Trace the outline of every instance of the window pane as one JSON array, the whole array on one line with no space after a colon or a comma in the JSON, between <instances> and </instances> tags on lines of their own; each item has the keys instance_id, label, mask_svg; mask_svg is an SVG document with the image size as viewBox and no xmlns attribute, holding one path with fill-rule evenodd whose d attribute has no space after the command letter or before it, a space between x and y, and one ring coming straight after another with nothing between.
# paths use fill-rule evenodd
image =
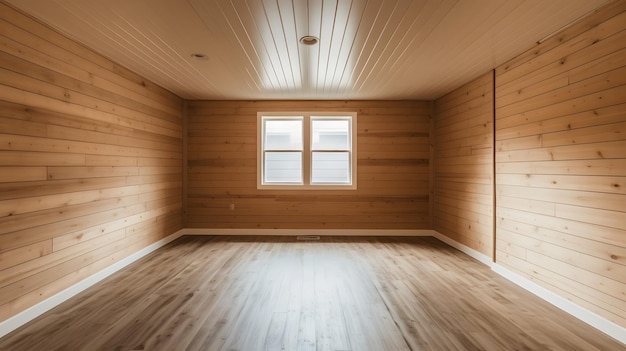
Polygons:
<instances>
[{"instance_id":1,"label":"window pane","mask_svg":"<svg viewBox=\"0 0 626 351\"><path fill-rule=\"evenodd\" d=\"M302 129L302 120L266 120L264 125L265 131L264 150L302 150L303 146Z\"/></svg>"},{"instance_id":2,"label":"window pane","mask_svg":"<svg viewBox=\"0 0 626 351\"><path fill-rule=\"evenodd\" d=\"M302 152L265 152L264 173L264 183L302 183Z\"/></svg>"},{"instance_id":3,"label":"window pane","mask_svg":"<svg viewBox=\"0 0 626 351\"><path fill-rule=\"evenodd\" d=\"M311 123L312 133L312 150L350 150L350 122L347 120L336 120L312 119Z\"/></svg>"},{"instance_id":4,"label":"window pane","mask_svg":"<svg viewBox=\"0 0 626 351\"><path fill-rule=\"evenodd\" d=\"M350 184L350 160L348 152L312 152L312 183L335 183Z\"/></svg>"}]
</instances>

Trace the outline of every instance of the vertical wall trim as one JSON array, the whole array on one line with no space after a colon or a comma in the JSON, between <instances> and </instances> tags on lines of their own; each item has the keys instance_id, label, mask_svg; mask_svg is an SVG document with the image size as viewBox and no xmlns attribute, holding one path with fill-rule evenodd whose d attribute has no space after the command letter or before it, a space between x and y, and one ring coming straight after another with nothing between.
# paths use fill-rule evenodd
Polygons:
<instances>
[{"instance_id":1,"label":"vertical wall trim","mask_svg":"<svg viewBox=\"0 0 626 351\"><path fill-rule=\"evenodd\" d=\"M436 179L436 152L435 147L436 143L435 134L435 101L430 101L429 129L429 148L430 146L429 155L429 213L430 229L434 229L435 227L434 213L435 199L436 194L435 193L436 189L435 185Z\"/></svg>"},{"instance_id":2,"label":"vertical wall trim","mask_svg":"<svg viewBox=\"0 0 626 351\"><path fill-rule=\"evenodd\" d=\"M492 71L492 138L492 222L492 262L496 263L497 241L497 215L496 217L497 209L496 182L496 71L494 68Z\"/></svg>"},{"instance_id":3,"label":"vertical wall trim","mask_svg":"<svg viewBox=\"0 0 626 351\"><path fill-rule=\"evenodd\" d=\"M183 120L182 151L183 154L182 161L182 225L184 229L187 225L188 209L188 165L188 120L189 112L188 114L189 105L187 100L183 100Z\"/></svg>"}]
</instances>

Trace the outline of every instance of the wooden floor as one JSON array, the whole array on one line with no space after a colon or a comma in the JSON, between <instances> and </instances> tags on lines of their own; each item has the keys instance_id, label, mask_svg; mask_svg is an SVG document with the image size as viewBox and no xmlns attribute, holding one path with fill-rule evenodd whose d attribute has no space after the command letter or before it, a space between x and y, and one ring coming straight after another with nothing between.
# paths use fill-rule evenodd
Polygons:
<instances>
[{"instance_id":1,"label":"wooden floor","mask_svg":"<svg viewBox=\"0 0 626 351\"><path fill-rule=\"evenodd\" d=\"M625 346L537 298L495 274L487 267L432 238L324 238L317 242L297 242L294 238L242 237L183 237L132 265L0 340L0 350L344 350L586 350L625 350Z\"/></svg>"}]
</instances>

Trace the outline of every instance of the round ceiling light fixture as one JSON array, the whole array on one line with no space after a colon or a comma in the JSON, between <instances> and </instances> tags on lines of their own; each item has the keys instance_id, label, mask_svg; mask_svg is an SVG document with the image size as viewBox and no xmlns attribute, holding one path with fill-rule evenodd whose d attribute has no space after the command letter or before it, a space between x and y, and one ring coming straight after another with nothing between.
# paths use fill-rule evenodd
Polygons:
<instances>
[{"instance_id":1,"label":"round ceiling light fixture","mask_svg":"<svg viewBox=\"0 0 626 351\"><path fill-rule=\"evenodd\" d=\"M310 46L315 45L319 43L319 38L318 38L314 36L307 35L300 38L299 41L304 45Z\"/></svg>"},{"instance_id":2,"label":"round ceiling light fixture","mask_svg":"<svg viewBox=\"0 0 626 351\"><path fill-rule=\"evenodd\" d=\"M204 61L208 60L209 58L206 54L198 53L194 53L190 56L194 59Z\"/></svg>"}]
</instances>

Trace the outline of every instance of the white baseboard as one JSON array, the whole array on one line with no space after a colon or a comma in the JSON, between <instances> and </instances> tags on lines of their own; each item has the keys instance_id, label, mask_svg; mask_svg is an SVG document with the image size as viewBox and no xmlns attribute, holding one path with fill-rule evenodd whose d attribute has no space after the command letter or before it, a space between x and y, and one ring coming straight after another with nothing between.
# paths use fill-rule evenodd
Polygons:
<instances>
[{"instance_id":1,"label":"white baseboard","mask_svg":"<svg viewBox=\"0 0 626 351\"><path fill-rule=\"evenodd\" d=\"M432 230L402 229L395 230L381 229L364 230L360 229L224 229L202 228L188 228L182 230L183 235L252 235L295 236L304 235L335 236L432 236Z\"/></svg>"},{"instance_id":2,"label":"white baseboard","mask_svg":"<svg viewBox=\"0 0 626 351\"><path fill-rule=\"evenodd\" d=\"M491 266L492 270L502 276L514 283L539 297L566 312L595 328L601 331L626 345L626 328L622 327L611 321L592 312L557 294L502 266L496 263Z\"/></svg>"},{"instance_id":3,"label":"white baseboard","mask_svg":"<svg viewBox=\"0 0 626 351\"><path fill-rule=\"evenodd\" d=\"M496 273L500 275L544 300L584 322L619 341L626 344L626 328L620 326L615 323L588 310L543 287L520 275L492 261L491 258L479 252L453 240L438 232L433 230L433 236L445 243L474 258L488 266Z\"/></svg>"},{"instance_id":4,"label":"white baseboard","mask_svg":"<svg viewBox=\"0 0 626 351\"><path fill-rule=\"evenodd\" d=\"M4 321L0 322L0 338L25 324L69 299L130 264L174 240L182 235L182 230L180 230L136 252L106 268L86 278L66 289L27 309L15 315Z\"/></svg>"},{"instance_id":5,"label":"white baseboard","mask_svg":"<svg viewBox=\"0 0 626 351\"><path fill-rule=\"evenodd\" d=\"M491 257L487 256L482 253L460 243L432 229L432 236L464 253L473 258L490 267L494 264Z\"/></svg>"}]
</instances>

